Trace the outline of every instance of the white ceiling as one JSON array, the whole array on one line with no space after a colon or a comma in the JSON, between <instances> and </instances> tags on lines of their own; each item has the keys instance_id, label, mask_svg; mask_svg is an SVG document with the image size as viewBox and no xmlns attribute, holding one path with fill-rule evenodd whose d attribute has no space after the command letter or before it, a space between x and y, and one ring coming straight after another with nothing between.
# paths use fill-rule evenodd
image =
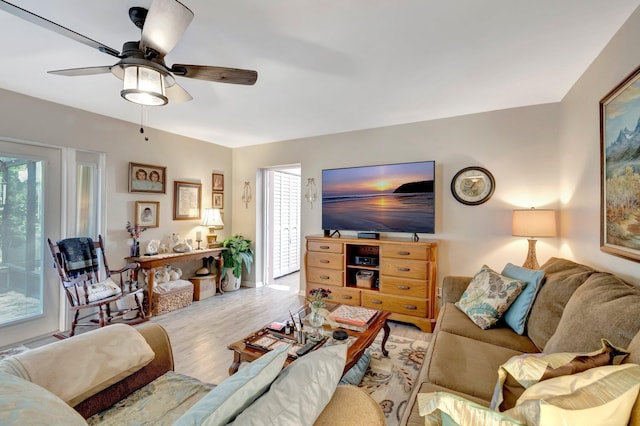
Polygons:
<instances>
[{"instance_id":1,"label":"white ceiling","mask_svg":"<svg viewBox=\"0 0 640 426\"><path fill-rule=\"evenodd\" d=\"M195 99L189 103L147 108L145 115L146 126L230 147L236 147L530 105L560 101L634 10L640 5L639 0L358 0L336 1L280 0L182 0L196 15L180 42L166 57L167 64L180 63L224 66L258 70L259 76L254 86L215 83L178 77L178 81ZM48 75L47 70L113 64L118 60L79 43L0 11L1 88L139 124L141 108L120 98L121 81L110 74L76 77ZM9 0L15 4L120 51L125 41L139 40L139 32L128 18L129 6L149 6L152 0Z\"/></svg>"}]
</instances>

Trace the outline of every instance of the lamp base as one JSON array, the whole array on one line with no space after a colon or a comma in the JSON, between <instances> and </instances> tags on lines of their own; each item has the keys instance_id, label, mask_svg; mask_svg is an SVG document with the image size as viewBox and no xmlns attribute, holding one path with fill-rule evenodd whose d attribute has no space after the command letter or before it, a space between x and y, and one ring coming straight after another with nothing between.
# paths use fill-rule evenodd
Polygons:
<instances>
[{"instance_id":1,"label":"lamp base","mask_svg":"<svg viewBox=\"0 0 640 426\"><path fill-rule=\"evenodd\" d=\"M211 233L207 235L207 248L214 248L220 245L218 244L217 243L217 236L215 233Z\"/></svg>"},{"instance_id":2,"label":"lamp base","mask_svg":"<svg viewBox=\"0 0 640 426\"><path fill-rule=\"evenodd\" d=\"M538 270L540 267L537 260L536 254L536 250L535 248L537 240L535 239L528 239L528 250L527 257L523 265L523 267L534 270Z\"/></svg>"}]
</instances>

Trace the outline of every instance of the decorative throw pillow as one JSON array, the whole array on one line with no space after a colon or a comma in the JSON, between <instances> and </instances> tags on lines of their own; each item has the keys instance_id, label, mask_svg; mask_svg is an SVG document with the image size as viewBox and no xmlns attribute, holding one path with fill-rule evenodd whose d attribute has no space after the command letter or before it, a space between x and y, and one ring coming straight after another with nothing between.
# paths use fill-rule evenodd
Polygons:
<instances>
[{"instance_id":1,"label":"decorative throw pillow","mask_svg":"<svg viewBox=\"0 0 640 426\"><path fill-rule=\"evenodd\" d=\"M495 411L456 395L443 392L435 392L431 393L421 393L417 395L419 407L419 414L426 417L425 424L430 425L445 425L449 426L458 425L463 426L472 425L495 426L522 426L527 424L517 419L513 418L507 414Z\"/></svg>"},{"instance_id":2,"label":"decorative throw pillow","mask_svg":"<svg viewBox=\"0 0 640 426\"><path fill-rule=\"evenodd\" d=\"M177 426L186 425L225 425L231 421L241 412L263 394L280 373L287 358L287 353L291 345L282 345L250 363L233 375L227 378L193 406L173 424Z\"/></svg>"},{"instance_id":3,"label":"decorative throw pillow","mask_svg":"<svg viewBox=\"0 0 640 426\"><path fill-rule=\"evenodd\" d=\"M0 373L0 421L1 425L67 425L71 426L78 425L87 425L86 421L76 411L54 394L39 386L28 381L12 375Z\"/></svg>"},{"instance_id":4,"label":"decorative throw pillow","mask_svg":"<svg viewBox=\"0 0 640 426\"><path fill-rule=\"evenodd\" d=\"M606 339L602 339L602 346L600 350L589 353L524 354L510 358L507 362L499 367L498 378L491 403L491 408L504 411L515 406L518 399L526 389L539 382L559 376L576 374L592 368L608 365L616 365L621 363L628 354L627 351L614 347Z\"/></svg>"},{"instance_id":5,"label":"decorative throw pillow","mask_svg":"<svg viewBox=\"0 0 640 426\"><path fill-rule=\"evenodd\" d=\"M498 321L502 315L516 299L526 285L523 281L503 276L494 271L485 264L479 272L475 275L459 301L454 304L462 311L477 325L483 329L488 329Z\"/></svg>"},{"instance_id":6,"label":"decorative throw pillow","mask_svg":"<svg viewBox=\"0 0 640 426\"><path fill-rule=\"evenodd\" d=\"M342 378L339 383L341 385L353 385L358 386L362 380L365 374L370 363L371 358L369 349L367 349L355 365L350 369L345 374Z\"/></svg>"},{"instance_id":7,"label":"decorative throw pillow","mask_svg":"<svg viewBox=\"0 0 640 426\"><path fill-rule=\"evenodd\" d=\"M598 424L599 426L628 425L632 409L640 390L640 366L636 364L623 364L598 367L574 375L557 377L533 385L523 393L515 407L503 413L515 418L536 424L545 425L549 424L582 425Z\"/></svg>"},{"instance_id":8,"label":"decorative throw pillow","mask_svg":"<svg viewBox=\"0 0 640 426\"><path fill-rule=\"evenodd\" d=\"M112 296L119 295L122 293L120 286L118 285L109 277L109 278L94 284L87 285L88 303L90 303L107 298ZM76 304L81 305L86 304L84 287L78 287L78 300L73 293L72 296Z\"/></svg>"},{"instance_id":9,"label":"decorative throw pillow","mask_svg":"<svg viewBox=\"0 0 640 426\"><path fill-rule=\"evenodd\" d=\"M503 270L501 275L520 280L527 284L520 294L504 314L504 320L514 331L520 335L524 334L526 322L538 291L542 285L545 272L541 270L533 270L508 263Z\"/></svg>"},{"instance_id":10,"label":"decorative throw pillow","mask_svg":"<svg viewBox=\"0 0 640 426\"><path fill-rule=\"evenodd\" d=\"M298 359L286 367L272 384L269 391L240 413L233 424L237 425L248 426L254 425L258 426L305 425L312 425L332 398L344 369L347 350L347 345L334 345L325 348L321 348L311 352Z\"/></svg>"}]
</instances>

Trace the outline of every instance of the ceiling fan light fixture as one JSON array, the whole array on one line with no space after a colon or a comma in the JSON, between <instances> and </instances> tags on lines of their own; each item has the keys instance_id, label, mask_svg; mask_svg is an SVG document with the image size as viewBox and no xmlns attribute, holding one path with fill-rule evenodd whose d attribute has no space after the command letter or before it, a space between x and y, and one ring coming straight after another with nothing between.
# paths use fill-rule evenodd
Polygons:
<instances>
[{"instance_id":1,"label":"ceiling fan light fixture","mask_svg":"<svg viewBox=\"0 0 640 426\"><path fill-rule=\"evenodd\" d=\"M121 92L121 96L128 101L138 104L150 106L161 106L168 104L168 98L166 97L164 77L161 72L155 69L143 66L135 65L124 66L123 84L123 88Z\"/></svg>"}]
</instances>

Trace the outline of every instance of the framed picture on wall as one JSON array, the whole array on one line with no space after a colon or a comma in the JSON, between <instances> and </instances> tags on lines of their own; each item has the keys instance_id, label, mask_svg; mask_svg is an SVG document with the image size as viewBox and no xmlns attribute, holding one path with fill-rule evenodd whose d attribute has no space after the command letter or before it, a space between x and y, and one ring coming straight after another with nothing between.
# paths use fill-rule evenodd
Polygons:
<instances>
[{"instance_id":1,"label":"framed picture on wall","mask_svg":"<svg viewBox=\"0 0 640 426\"><path fill-rule=\"evenodd\" d=\"M174 209L173 220L189 220L200 219L201 203L201 183L197 183L178 181L174 181Z\"/></svg>"},{"instance_id":2,"label":"framed picture on wall","mask_svg":"<svg viewBox=\"0 0 640 426\"><path fill-rule=\"evenodd\" d=\"M222 174L213 173L212 176L212 191L216 191L220 192L224 191L224 175Z\"/></svg>"},{"instance_id":3,"label":"framed picture on wall","mask_svg":"<svg viewBox=\"0 0 640 426\"><path fill-rule=\"evenodd\" d=\"M640 66L600 101L601 199L601 251L636 261L640 261L640 131L638 125L640 118Z\"/></svg>"},{"instance_id":4,"label":"framed picture on wall","mask_svg":"<svg viewBox=\"0 0 640 426\"><path fill-rule=\"evenodd\" d=\"M166 167L130 162L129 165L128 191L131 193L166 193Z\"/></svg>"},{"instance_id":5,"label":"framed picture on wall","mask_svg":"<svg viewBox=\"0 0 640 426\"><path fill-rule=\"evenodd\" d=\"M221 192L213 192L212 197L212 207L215 208L219 209L223 209L224 199L223 193Z\"/></svg>"},{"instance_id":6,"label":"framed picture on wall","mask_svg":"<svg viewBox=\"0 0 640 426\"><path fill-rule=\"evenodd\" d=\"M159 202L147 201L136 201L135 208L135 213L136 223L143 227L150 228L154 228L159 227Z\"/></svg>"}]
</instances>

